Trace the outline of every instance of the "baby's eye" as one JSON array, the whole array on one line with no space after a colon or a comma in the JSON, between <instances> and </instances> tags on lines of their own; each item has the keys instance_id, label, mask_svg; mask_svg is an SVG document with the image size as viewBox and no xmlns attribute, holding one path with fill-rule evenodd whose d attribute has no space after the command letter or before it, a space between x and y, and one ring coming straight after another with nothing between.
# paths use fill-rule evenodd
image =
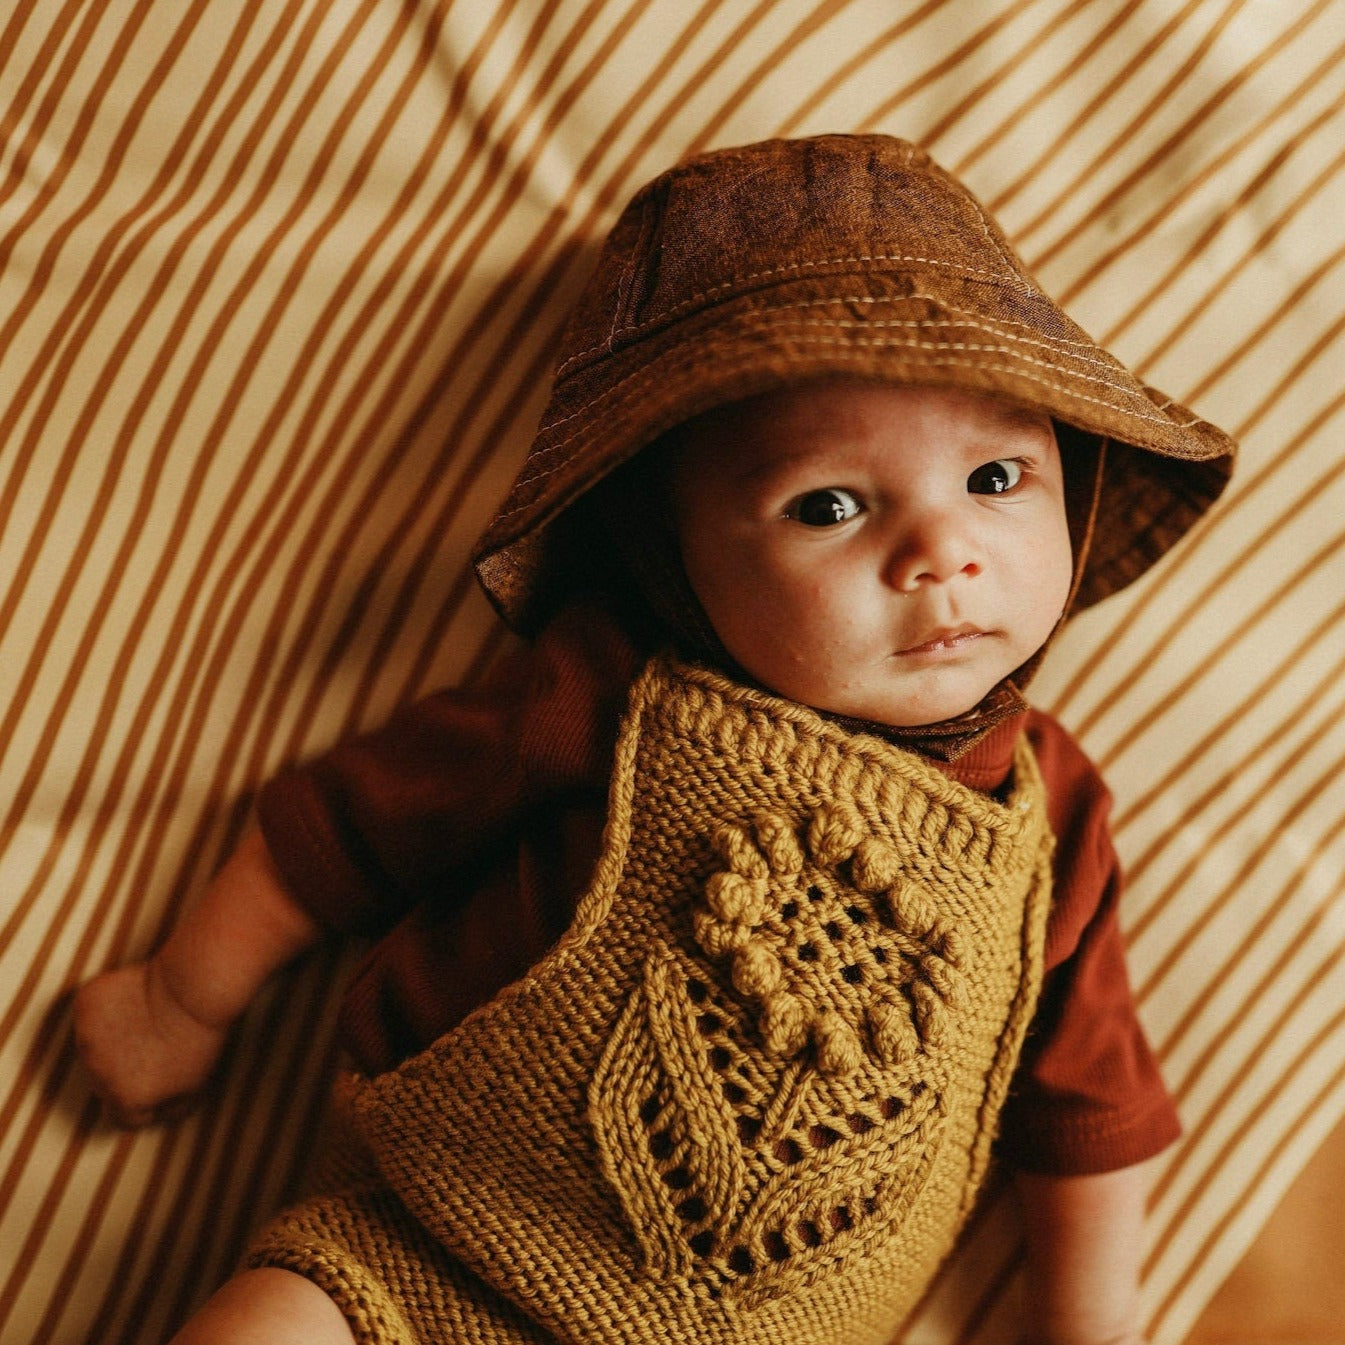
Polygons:
<instances>
[{"instance_id":1,"label":"baby's eye","mask_svg":"<svg viewBox=\"0 0 1345 1345\"><path fill-rule=\"evenodd\" d=\"M970 494L1001 494L1012 490L1021 480L1023 473L1022 464L1012 459L1002 459L985 463L974 470L968 477L967 487Z\"/></svg>"},{"instance_id":2,"label":"baby's eye","mask_svg":"<svg viewBox=\"0 0 1345 1345\"><path fill-rule=\"evenodd\" d=\"M786 516L810 527L828 527L852 518L862 511L862 505L852 493L840 488L826 488L806 493L791 503L786 510Z\"/></svg>"}]
</instances>

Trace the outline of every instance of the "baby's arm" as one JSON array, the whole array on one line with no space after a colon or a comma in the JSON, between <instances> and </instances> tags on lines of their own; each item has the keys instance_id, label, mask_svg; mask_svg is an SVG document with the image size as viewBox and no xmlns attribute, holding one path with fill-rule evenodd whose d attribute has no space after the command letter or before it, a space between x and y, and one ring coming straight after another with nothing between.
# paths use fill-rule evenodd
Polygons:
<instances>
[{"instance_id":1,"label":"baby's arm","mask_svg":"<svg viewBox=\"0 0 1345 1345\"><path fill-rule=\"evenodd\" d=\"M95 1087L119 1123L140 1126L153 1120L162 1104L197 1092L206 1082L224 1046L230 1028L269 976L318 939L318 926L289 893L276 870L261 831L254 827L158 950L148 960L101 975L80 988L75 999L75 1031L78 1048Z\"/></svg>"},{"instance_id":2,"label":"baby's arm","mask_svg":"<svg viewBox=\"0 0 1345 1345\"><path fill-rule=\"evenodd\" d=\"M1097 1175L1063 1177L1018 1173L1017 1182L1028 1243L1027 1286L1028 1329L1023 1340L1033 1345L1144 1345L1140 1321L1139 1280L1143 1251L1142 1233L1148 1187L1147 1164L1140 1164Z\"/></svg>"}]
</instances>

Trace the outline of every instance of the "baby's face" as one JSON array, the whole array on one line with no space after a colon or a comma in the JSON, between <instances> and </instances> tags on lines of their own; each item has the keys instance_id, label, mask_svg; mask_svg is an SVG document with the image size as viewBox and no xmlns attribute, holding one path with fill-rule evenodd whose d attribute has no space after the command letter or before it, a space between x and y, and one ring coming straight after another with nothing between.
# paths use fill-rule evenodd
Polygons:
<instances>
[{"instance_id":1,"label":"baby's face","mask_svg":"<svg viewBox=\"0 0 1345 1345\"><path fill-rule=\"evenodd\" d=\"M831 712L897 726L927 725L965 713L1044 644L1060 617L1071 585L1072 563L1059 452L1049 418L973 393L838 379L797 385L725 407L690 424L672 466L673 496L684 561L692 586L726 649L749 675L781 696Z\"/></svg>"}]
</instances>

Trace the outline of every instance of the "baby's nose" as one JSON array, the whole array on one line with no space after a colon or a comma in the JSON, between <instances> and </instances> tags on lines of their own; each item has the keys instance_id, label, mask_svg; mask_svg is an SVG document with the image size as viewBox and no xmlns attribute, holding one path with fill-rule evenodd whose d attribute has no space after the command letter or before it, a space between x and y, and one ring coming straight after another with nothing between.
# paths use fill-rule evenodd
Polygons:
<instances>
[{"instance_id":1,"label":"baby's nose","mask_svg":"<svg viewBox=\"0 0 1345 1345\"><path fill-rule=\"evenodd\" d=\"M895 541L888 559L886 582L900 592L913 592L933 584L947 583L957 577L972 578L980 573L983 565L979 546L969 529L945 518L926 518L906 528Z\"/></svg>"}]
</instances>

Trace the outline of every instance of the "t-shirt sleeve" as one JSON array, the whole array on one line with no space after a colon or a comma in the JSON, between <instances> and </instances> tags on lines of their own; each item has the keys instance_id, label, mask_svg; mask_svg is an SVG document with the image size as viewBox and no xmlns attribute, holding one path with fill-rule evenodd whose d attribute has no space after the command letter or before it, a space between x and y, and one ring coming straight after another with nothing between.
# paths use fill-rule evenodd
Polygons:
<instances>
[{"instance_id":1,"label":"t-shirt sleeve","mask_svg":"<svg viewBox=\"0 0 1345 1345\"><path fill-rule=\"evenodd\" d=\"M1135 1009L1118 915L1123 878L1109 828L1110 796L1092 764L1067 732L1050 717L1034 712L1028 727L1046 783L1052 824L1057 840L1053 905L1048 925L1042 996L1002 1120L1001 1151L1017 1167L1057 1175L1079 1175L1109 1171L1137 1163L1161 1151L1180 1134L1180 1123Z\"/></svg>"},{"instance_id":2,"label":"t-shirt sleeve","mask_svg":"<svg viewBox=\"0 0 1345 1345\"><path fill-rule=\"evenodd\" d=\"M280 873L294 895L323 927L347 933L382 935L417 905L447 901L471 886L471 875L517 828L530 811L573 791L605 784L616 725L636 666L634 648L612 618L597 607L584 606L563 614L531 645L515 650L480 687L443 691L401 709L381 729L340 743L313 761L284 770L262 790L257 816Z\"/></svg>"}]
</instances>

